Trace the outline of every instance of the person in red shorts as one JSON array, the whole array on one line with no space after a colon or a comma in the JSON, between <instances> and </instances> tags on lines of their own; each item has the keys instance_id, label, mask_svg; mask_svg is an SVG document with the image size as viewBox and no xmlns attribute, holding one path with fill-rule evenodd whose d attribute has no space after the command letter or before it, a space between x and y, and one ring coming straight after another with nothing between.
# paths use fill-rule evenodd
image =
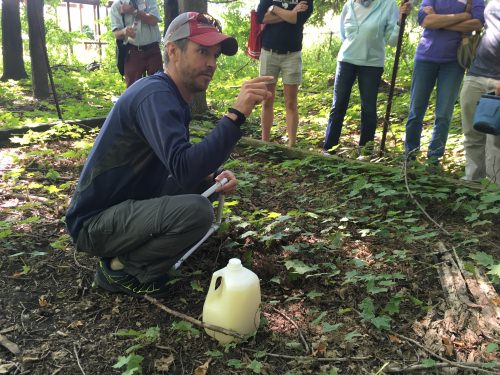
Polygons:
<instances>
[{"instance_id":1,"label":"person in red shorts","mask_svg":"<svg viewBox=\"0 0 500 375\"><path fill-rule=\"evenodd\" d=\"M131 85L146 74L150 75L163 70L163 66L161 52L159 45L161 36L158 24L160 17L156 0L115 0L111 7L110 15L112 31L117 39L122 39L127 47L127 55L125 61L125 79L127 87Z\"/></svg>"}]
</instances>

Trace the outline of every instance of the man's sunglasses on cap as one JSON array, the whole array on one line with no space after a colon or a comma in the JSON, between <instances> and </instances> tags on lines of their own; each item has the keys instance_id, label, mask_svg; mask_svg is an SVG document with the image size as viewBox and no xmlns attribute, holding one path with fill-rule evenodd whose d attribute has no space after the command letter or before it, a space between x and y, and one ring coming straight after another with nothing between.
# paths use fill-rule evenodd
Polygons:
<instances>
[{"instance_id":1,"label":"man's sunglasses on cap","mask_svg":"<svg viewBox=\"0 0 500 375\"><path fill-rule=\"evenodd\" d=\"M167 30L164 37L165 43L177 41L186 38L200 45L209 47L220 44L222 53L229 56L236 54L238 47L237 40L233 37L223 34L221 26L218 20L209 15L195 12L187 12L179 15L172 21Z\"/></svg>"}]
</instances>

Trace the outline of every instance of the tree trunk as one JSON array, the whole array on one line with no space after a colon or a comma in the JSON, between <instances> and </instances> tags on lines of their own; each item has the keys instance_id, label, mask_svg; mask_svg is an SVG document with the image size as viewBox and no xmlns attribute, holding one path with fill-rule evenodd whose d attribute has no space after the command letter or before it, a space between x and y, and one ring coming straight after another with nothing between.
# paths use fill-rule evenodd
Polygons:
<instances>
[{"instance_id":1,"label":"tree trunk","mask_svg":"<svg viewBox=\"0 0 500 375\"><path fill-rule=\"evenodd\" d=\"M207 5L207 0L179 0L179 13L191 11L195 11L201 13L207 13L208 6ZM192 103L191 104L191 110L193 114L198 115L206 113L208 111L208 107L206 99L206 92L202 92L195 95Z\"/></svg>"},{"instance_id":2,"label":"tree trunk","mask_svg":"<svg viewBox=\"0 0 500 375\"><path fill-rule=\"evenodd\" d=\"M195 11L201 13L207 13L208 6L207 4L207 0L179 0L179 12L181 13L191 11Z\"/></svg>"},{"instance_id":3,"label":"tree trunk","mask_svg":"<svg viewBox=\"0 0 500 375\"><path fill-rule=\"evenodd\" d=\"M164 3L164 24L165 30L164 28L163 34L165 33L172 20L179 15L179 7L178 0L165 0Z\"/></svg>"},{"instance_id":4,"label":"tree trunk","mask_svg":"<svg viewBox=\"0 0 500 375\"><path fill-rule=\"evenodd\" d=\"M4 71L0 80L5 81L9 79L17 80L28 77L24 66L20 16L19 4L19 0L2 0L2 37L3 65Z\"/></svg>"},{"instance_id":5,"label":"tree trunk","mask_svg":"<svg viewBox=\"0 0 500 375\"><path fill-rule=\"evenodd\" d=\"M22 41L21 36L21 27L19 5L19 0L2 0L2 36L3 64L4 70L1 79L3 81L10 79L18 80L24 78L28 78L24 66Z\"/></svg>"},{"instance_id":6,"label":"tree trunk","mask_svg":"<svg viewBox=\"0 0 500 375\"><path fill-rule=\"evenodd\" d=\"M46 62L45 49L45 31L43 14L44 0L27 0L27 9L29 33L29 41L32 72L33 96L37 99L44 99L50 96L48 78L48 67Z\"/></svg>"}]
</instances>

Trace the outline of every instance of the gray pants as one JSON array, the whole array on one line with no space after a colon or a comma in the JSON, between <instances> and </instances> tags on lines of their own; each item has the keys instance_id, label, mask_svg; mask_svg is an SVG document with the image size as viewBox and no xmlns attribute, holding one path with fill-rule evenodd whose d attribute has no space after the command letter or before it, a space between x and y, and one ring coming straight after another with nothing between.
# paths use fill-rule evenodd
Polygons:
<instances>
[{"instance_id":1,"label":"gray pants","mask_svg":"<svg viewBox=\"0 0 500 375\"><path fill-rule=\"evenodd\" d=\"M193 245L205 235L214 220L214 213L210 200L200 195L180 195L178 196L167 196L146 200L128 200L107 209L86 221L79 233L76 245L78 251L82 251L100 257L117 257L125 266L125 272L134 276L141 282L148 282L165 275L182 255Z\"/></svg>"},{"instance_id":2,"label":"gray pants","mask_svg":"<svg viewBox=\"0 0 500 375\"><path fill-rule=\"evenodd\" d=\"M495 90L496 86L500 81L491 78L474 76L466 76L461 93L460 98L462 121L462 127L465 137L464 144L466 160L465 171L465 179L475 181L487 177L493 182L500 184L500 136L496 136L479 132L473 129L473 120L477 105L481 95Z\"/></svg>"}]
</instances>

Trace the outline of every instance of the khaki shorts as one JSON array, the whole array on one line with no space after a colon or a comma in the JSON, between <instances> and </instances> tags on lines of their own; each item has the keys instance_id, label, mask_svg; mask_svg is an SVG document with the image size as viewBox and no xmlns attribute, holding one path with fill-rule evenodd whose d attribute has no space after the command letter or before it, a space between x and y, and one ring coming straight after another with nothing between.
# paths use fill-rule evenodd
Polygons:
<instances>
[{"instance_id":1,"label":"khaki shorts","mask_svg":"<svg viewBox=\"0 0 500 375\"><path fill-rule=\"evenodd\" d=\"M260 76L274 76L276 81L281 71L283 84L296 85L300 85L302 78L302 64L301 51L284 54L280 54L262 49L260 57Z\"/></svg>"}]
</instances>

